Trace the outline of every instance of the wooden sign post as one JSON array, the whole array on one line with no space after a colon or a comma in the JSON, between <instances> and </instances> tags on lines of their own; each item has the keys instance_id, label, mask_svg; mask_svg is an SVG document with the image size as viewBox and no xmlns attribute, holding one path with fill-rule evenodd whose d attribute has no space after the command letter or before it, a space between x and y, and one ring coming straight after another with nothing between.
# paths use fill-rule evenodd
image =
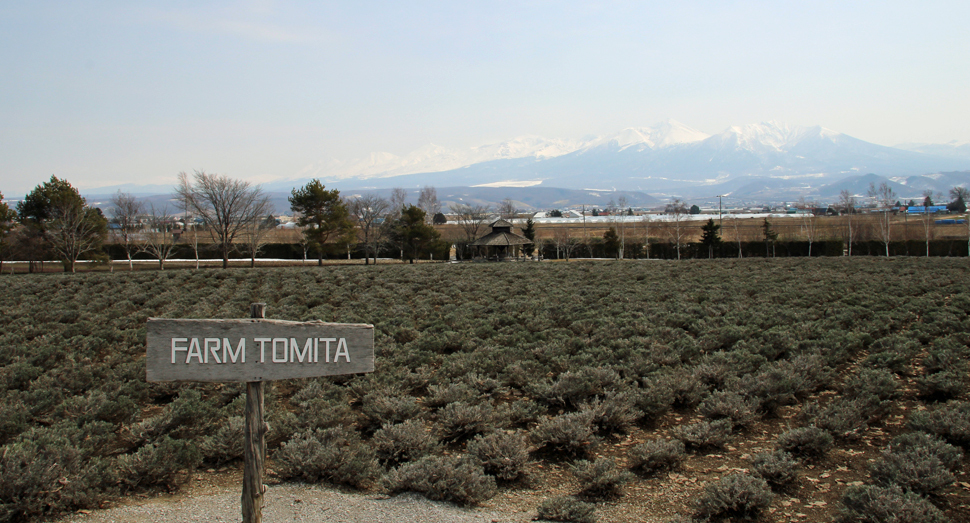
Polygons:
<instances>
[{"instance_id":1,"label":"wooden sign post","mask_svg":"<svg viewBox=\"0 0 970 523\"><path fill-rule=\"evenodd\" d=\"M247 382L247 389L242 508L243 523L260 523L265 489L263 485L266 425L263 418L264 398L264 382L269 380L330 376L372 372L374 368L374 331L372 325L313 322L296 322L265 319L265 303L253 303L249 319L227 320L149 319L147 323L147 380L151 382L179 381L226 382Z\"/></svg>"}]
</instances>

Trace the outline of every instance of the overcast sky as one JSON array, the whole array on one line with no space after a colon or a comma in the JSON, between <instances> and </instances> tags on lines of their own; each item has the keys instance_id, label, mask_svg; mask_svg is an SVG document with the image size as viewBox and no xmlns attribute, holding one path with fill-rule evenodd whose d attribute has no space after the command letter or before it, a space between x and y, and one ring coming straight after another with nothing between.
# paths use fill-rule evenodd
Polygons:
<instances>
[{"instance_id":1,"label":"overcast sky","mask_svg":"<svg viewBox=\"0 0 970 523\"><path fill-rule=\"evenodd\" d=\"M819 125L876 143L970 141L970 2L731 1L673 2L628 2L308 2L2 2L0 16L0 193L17 198L54 174L83 189L129 182L170 184L181 170L203 169L255 181L294 177L303 167L331 158L352 159L377 150L402 155L430 142L448 147L470 147L526 135L572 139L673 119L710 134L730 126L774 120L796 125Z\"/></svg>"}]
</instances>

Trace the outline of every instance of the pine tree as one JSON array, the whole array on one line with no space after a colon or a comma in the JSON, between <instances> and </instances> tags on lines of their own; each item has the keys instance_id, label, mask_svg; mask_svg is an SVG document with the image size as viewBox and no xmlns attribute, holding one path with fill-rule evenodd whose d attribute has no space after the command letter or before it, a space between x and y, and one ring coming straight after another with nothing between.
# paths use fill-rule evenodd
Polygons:
<instances>
[{"instance_id":1,"label":"pine tree","mask_svg":"<svg viewBox=\"0 0 970 523\"><path fill-rule=\"evenodd\" d=\"M769 244L771 244L772 250L772 258L774 255L774 243L777 238L778 233L771 229L771 224L766 216L762 227L763 229L766 251L766 257L768 257Z\"/></svg>"},{"instance_id":2,"label":"pine tree","mask_svg":"<svg viewBox=\"0 0 970 523\"><path fill-rule=\"evenodd\" d=\"M523 236L534 243L525 245L522 248L526 256L532 256L535 249L535 244L536 232L535 223L531 217L526 220L526 226L522 230Z\"/></svg>"},{"instance_id":3,"label":"pine tree","mask_svg":"<svg viewBox=\"0 0 970 523\"><path fill-rule=\"evenodd\" d=\"M27 234L41 239L55 256L62 261L66 272L75 272L76 261L84 254L100 252L107 233L107 221L100 209L88 206L86 201L70 183L52 176L50 181L39 185L16 206L19 220L25 227Z\"/></svg>"},{"instance_id":4,"label":"pine tree","mask_svg":"<svg viewBox=\"0 0 970 523\"><path fill-rule=\"evenodd\" d=\"M604 234L604 246L607 252L618 258L618 256L620 245L620 239L614 227L610 227Z\"/></svg>"},{"instance_id":5,"label":"pine tree","mask_svg":"<svg viewBox=\"0 0 970 523\"><path fill-rule=\"evenodd\" d=\"M322 266L324 254L328 242L334 240L339 244L345 244L350 241L354 234L354 226L350 218L349 210L341 198L338 189L328 190L318 179L314 179L305 186L299 189L293 189L289 198L292 211L299 214L298 225L303 228L303 233L309 243L316 248L318 255L318 265Z\"/></svg>"},{"instance_id":6,"label":"pine tree","mask_svg":"<svg viewBox=\"0 0 970 523\"><path fill-rule=\"evenodd\" d=\"M396 220L392 232L392 238L395 242L403 247L404 257L413 265L414 259L419 257L421 253L432 245L440 238L440 234L431 226L425 223L425 211L413 205L408 205L402 210L401 217Z\"/></svg>"},{"instance_id":7,"label":"pine tree","mask_svg":"<svg viewBox=\"0 0 970 523\"><path fill-rule=\"evenodd\" d=\"M17 215L7 204L3 202L3 194L0 192L0 273L2 273L3 263L6 254L5 249L7 242L7 238L9 231L13 228Z\"/></svg>"},{"instance_id":8,"label":"pine tree","mask_svg":"<svg viewBox=\"0 0 970 523\"><path fill-rule=\"evenodd\" d=\"M719 247L722 241L722 240L719 234L720 225L716 224L711 217L706 224L702 228L701 244L708 247L709 258L713 258L714 251L715 247Z\"/></svg>"}]
</instances>

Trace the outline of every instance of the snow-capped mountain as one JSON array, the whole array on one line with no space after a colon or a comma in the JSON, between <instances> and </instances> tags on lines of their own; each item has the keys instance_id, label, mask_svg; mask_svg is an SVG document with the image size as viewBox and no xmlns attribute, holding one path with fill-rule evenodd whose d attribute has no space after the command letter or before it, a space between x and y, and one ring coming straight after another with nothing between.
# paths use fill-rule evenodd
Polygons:
<instances>
[{"instance_id":1,"label":"snow-capped mountain","mask_svg":"<svg viewBox=\"0 0 970 523\"><path fill-rule=\"evenodd\" d=\"M602 147L611 147L621 150L634 146L639 146L643 148L656 149L702 141L710 136L706 133L696 130L674 120L668 120L652 126L644 128L627 128L613 135L599 138L593 140L583 149L592 149Z\"/></svg>"},{"instance_id":2,"label":"snow-capped mountain","mask_svg":"<svg viewBox=\"0 0 970 523\"><path fill-rule=\"evenodd\" d=\"M548 139L532 135L460 150L429 144L402 156L381 151L350 161L324 160L306 166L291 179L263 184L264 190L286 193L318 177L330 188L359 191L434 186L472 197L464 188L475 188L475 194L519 192L523 203L539 192L549 198L576 199L555 190L571 190L591 194L614 190L703 200L717 194L763 201L795 200L800 197L823 198L829 193L866 186L871 178L892 181L901 197L921 194L925 190L945 193L954 186L970 186L970 143L914 144L892 147L876 145L821 126L802 127L773 122L732 126L712 136L672 120L647 127L631 127L610 135L573 140ZM126 188L133 192L152 192L138 188Z\"/></svg>"},{"instance_id":3,"label":"snow-capped mountain","mask_svg":"<svg viewBox=\"0 0 970 523\"><path fill-rule=\"evenodd\" d=\"M558 157L582 150L587 151L602 148L609 150L621 150L631 147L638 149L657 149L692 143L706 139L709 135L673 120L669 120L650 127L628 128L611 135L581 140L548 139L533 135L526 135L509 140L460 150L429 144L402 156L386 152L375 152L363 158L346 161L333 159L323 160L307 166L296 174L296 179L269 184L275 186L317 178L332 182L349 179L368 180L413 174L442 172L494 161L523 159L537 161Z\"/></svg>"},{"instance_id":4,"label":"snow-capped mountain","mask_svg":"<svg viewBox=\"0 0 970 523\"><path fill-rule=\"evenodd\" d=\"M809 127L790 126L784 123L764 122L764 123L730 127L724 131L711 137L708 145L721 149L732 149L762 154L769 153L787 153L806 142L828 140L833 142L839 140L842 134L819 126Z\"/></svg>"},{"instance_id":5,"label":"snow-capped mountain","mask_svg":"<svg viewBox=\"0 0 970 523\"><path fill-rule=\"evenodd\" d=\"M542 159L564 155L585 146L586 142L544 138L532 135L528 135L501 142L474 147L463 150L451 149L433 144L429 144L415 150L404 156L400 156L387 152L375 152L363 158L347 161L332 159L325 160L309 165L297 173L298 180L316 178L327 180L384 178L416 173L441 172L479 163L505 159L529 158Z\"/></svg>"},{"instance_id":6,"label":"snow-capped mountain","mask_svg":"<svg viewBox=\"0 0 970 523\"><path fill-rule=\"evenodd\" d=\"M382 152L354 162L320 162L298 174L301 179L271 184L269 188L298 185L316 177L338 188L440 186L538 186L577 189L623 189L665 194L683 194L712 191L714 195L747 187L761 191L810 191L844 178L869 173L891 178L970 169L970 156L924 152L876 145L821 126L802 127L773 122L733 126L712 136L670 119L649 127L631 127L607 136L571 141L528 136L463 150L453 150L434 145L425 146L402 157ZM962 144L944 146L960 152Z\"/></svg>"}]
</instances>

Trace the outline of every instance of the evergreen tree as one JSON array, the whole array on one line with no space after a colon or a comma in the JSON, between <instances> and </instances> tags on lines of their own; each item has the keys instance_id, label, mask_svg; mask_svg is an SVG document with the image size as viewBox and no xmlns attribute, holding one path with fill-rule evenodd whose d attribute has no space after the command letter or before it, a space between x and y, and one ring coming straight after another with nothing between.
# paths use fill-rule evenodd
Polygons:
<instances>
[{"instance_id":1,"label":"evergreen tree","mask_svg":"<svg viewBox=\"0 0 970 523\"><path fill-rule=\"evenodd\" d=\"M771 246L772 258L774 254L774 243L777 239L778 233L771 229L771 224L766 216L763 223L763 231L766 250L766 258L769 254L769 243Z\"/></svg>"},{"instance_id":2,"label":"evergreen tree","mask_svg":"<svg viewBox=\"0 0 970 523\"><path fill-rule=\"evenodd\" d=\"M716 224L711 217L706 224L702 228L701 244L707 246L709 254L709 258L713 258L715 248L720 246L722 240L719 234L720 225Z\"/></svg>"},{"instance_id":3,"label":"evergreen tree","mask_svg":"<svg viewBox=\"0 0 970 523\"><path fill-rule=\"evenodd\" d=\"M618 259L618 255L620 247L620 239L615 228L611 226L604 234L604 246L607 253L611 254Z\"/></svg>"},{"instance_id":4,"label":"evergreen tree","mask_svg":"<svg viewBox=\"0 0 970 523\"><path fill-rule=\"evenodd\" d=\"M50 181L38 186L17 205L18 218L25 228L28 235L38 236L64 264L65 271L75 272L75 263L82 255L100 250L107 235L107 220L99 209L87 206L86 201L73 186L66 181L52 176Z\"/></svg>"},{"instance_id":5,"label":"evergreen tree","mask_svg":"<svg viewBox=\"0 0 970 523\"><path fill-rule=\"evenodd\" d=\"M413 205L407 205L402 211L401 216L395 221L392 231L392 240L403 248L405 258L411 263L440 238L440 234L431 226L425 223L425 211Z\"/></svg>"},{"instance_id":6,"label":"evergreen tree","mask_svg":"<svg viewBox=\"0 0 970 523\"><path fill-rule=\"evenodd\" d=\"M531 217L526 220L526 226L522 230L523 236L533 242L532 244L524 245L522 248L526 256L532 256L535 250L535 246L536 232L535 223Z\"/></svg>"},{"instance_id":7,"label":"evergreen tree","mask_svg":"<svg viewBox=\"0 0 970 523\"><path fill-rule=\"evenodd\" d=\"M3 194L0 192L0 273L2 273L3 263L6 256L6 250L8 242L8 234L13 227L16 218L16 214L7 204L3 202Z\"/></svg>"},{"instance_id":8,"label":"evergreen tree","mask_svg":"<svg viewBox=\"0 0 970 523\"><path fill-rule=\"evenodd\" d=\"M319 180L315 179L300 189L293 189L289 201L291 205L291 210L300 214L298 225L303 228L303 233L309 243L314 246L318 254L318 265L322 266L324 253L328 241L335 240L335 243L345 245L352 240L354 229L348 209L340 197L338 189L326 190L324 186Z\"/></svg>"}]
</instances>

